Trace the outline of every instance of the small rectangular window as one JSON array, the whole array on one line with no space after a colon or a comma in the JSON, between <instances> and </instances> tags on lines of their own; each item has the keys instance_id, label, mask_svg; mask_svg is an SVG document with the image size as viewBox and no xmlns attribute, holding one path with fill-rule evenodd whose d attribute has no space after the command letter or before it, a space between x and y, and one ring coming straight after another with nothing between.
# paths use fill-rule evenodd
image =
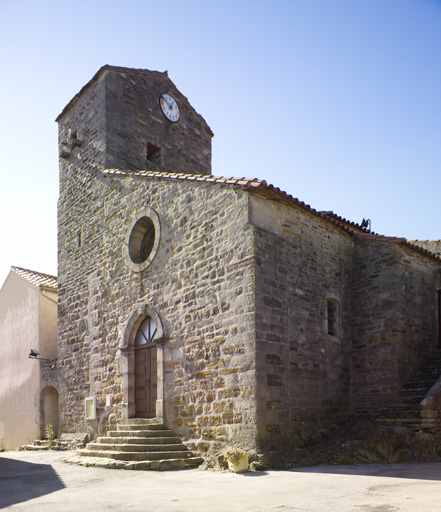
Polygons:
<instances>
[{"instance_id":1,"label":"small rectangular window","mask_svg":"<svg viewBox=\"0 0 441 512\"><path fill-rule=\"evenodd\" d=\"M327 318L328 334L334 336L338 336L338 302L331 300L327 300Z\"/></svg>"},{"instance_id":2,"label":"small rectangular window","mask_svg":"<svg viewBox=\"0 0 441 512\"><path fill-rule=\"evenodd\" d=\"M161 153L161 148L158 146L148 141L147 146L147 161L152 163L156 161L160 163Z\"/></svg>"}]
</instances>

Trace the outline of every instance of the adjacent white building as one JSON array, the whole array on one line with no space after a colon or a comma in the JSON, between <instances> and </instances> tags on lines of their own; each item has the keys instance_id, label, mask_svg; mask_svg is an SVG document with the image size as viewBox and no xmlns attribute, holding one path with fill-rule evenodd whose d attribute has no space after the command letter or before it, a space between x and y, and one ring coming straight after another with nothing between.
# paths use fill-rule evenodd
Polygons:
<instances>
[{"instance_id":1,"label":"adjacent white building","mask_svg":"<svg viewBox=\"0 0 441 512\"><path fill-rule=\"evenodd\" d=\"M58 431L59 415L57 369L57 277L17 267L12 267L0 291L0 447L7 450L13 450L22 445L30 443L43 436L47 424L51 423L55 431ZM36 360L28 357L31 349L38 351L43 360Z\"/></svg>"}]
</instances>

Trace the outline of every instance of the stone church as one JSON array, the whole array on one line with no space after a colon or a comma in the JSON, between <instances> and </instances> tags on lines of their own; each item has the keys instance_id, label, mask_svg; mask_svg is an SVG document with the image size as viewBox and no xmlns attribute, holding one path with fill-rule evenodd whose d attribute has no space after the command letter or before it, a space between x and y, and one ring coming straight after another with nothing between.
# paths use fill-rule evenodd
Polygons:
<instances>
[{"instance_id":1,"label":"stone church","mask_svg":"<svg viewBox=\"0 0 441 512\"><path fill-rule=\"evenodd\" d=\"M58 286L60 429L64 432L88 432L95 437L132 418L156 418L188 442L198 454L214 453L231 444L258 451L304 446L354 415L377 410L393 400L412 370L439 344L440 275L441 261L428 242L424 247L400 238L382 236L329 212L320 212L262 180L213 176L211 172L211 129L164 72L105 66L84 86L59 115L60 191L58 209L59 262Z\"/></svg>"}]
</instances>

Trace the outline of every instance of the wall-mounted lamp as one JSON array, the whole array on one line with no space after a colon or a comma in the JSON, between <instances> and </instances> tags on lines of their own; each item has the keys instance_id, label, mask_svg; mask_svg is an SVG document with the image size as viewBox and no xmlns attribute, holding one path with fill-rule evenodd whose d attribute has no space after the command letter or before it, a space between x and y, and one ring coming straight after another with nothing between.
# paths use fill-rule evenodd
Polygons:
<instances>
[{"instance_id":1,"label":"wall-mounted lamp","mask_svg":"<svg viewBox=\"0 0 441 512\"><path fill-rule=\"evenodd\" d=\"M38 350L32 349L31 348L28 358L44 360L50 360L50 359L38 357L40 354Z\"/></svg>"}]
</instances>

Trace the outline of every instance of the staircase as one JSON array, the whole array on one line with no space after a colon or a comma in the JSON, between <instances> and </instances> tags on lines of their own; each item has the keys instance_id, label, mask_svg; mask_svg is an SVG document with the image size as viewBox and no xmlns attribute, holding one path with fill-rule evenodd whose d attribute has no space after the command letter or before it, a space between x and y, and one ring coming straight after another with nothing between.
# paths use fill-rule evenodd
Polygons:
<instances>
[{"instance_id":1,"label":"staircase","mask_svg":"<svg viewBox=\"0 0 441 512\"><path fill-rule=\"evenodd\" d=\"M441 431L441 411L439 411L439 416L436 412L431 414L430 411L424 411L421 403L428 394L431 389L441 376L441 350L435 350L428 358L410 377L397 397L397 400L385 411L378 417L377 421L381 424L391 426L403 426L418 431L433 433Z\"/></svg>"},{"instance_id":2,"label":"staircase","mask_svg":"<svg viewBox=\"0 0 441 512\"><path fill-rule=\"evenodd\" d=\"M35 440L32 445L25 445L18 448L19 451L28 451L51 450L65 451L68 450L75 450L85 446L89 437L87 433L62 433L60 437L55 439L52 444L49 440Z\"/></svg>"},{"instance_id":3,"label":"staircase","mask_svg":"<svg viewBox=\"0 0 441 512\"><path fill-rule=\"evenodd\" d=\"M104 466L114 468L137 469L167 470L188 468L198 466L203 462L202 458L194 456L174 433L156 420L142 419L131 419L122 425L118 425L116 431L109 431L106 437L100 437L94 442L88 443L85 448L76 452L86 464ZM100 463L96 465L96 459L99 459Z\"/></svg>"}]
</instances>

